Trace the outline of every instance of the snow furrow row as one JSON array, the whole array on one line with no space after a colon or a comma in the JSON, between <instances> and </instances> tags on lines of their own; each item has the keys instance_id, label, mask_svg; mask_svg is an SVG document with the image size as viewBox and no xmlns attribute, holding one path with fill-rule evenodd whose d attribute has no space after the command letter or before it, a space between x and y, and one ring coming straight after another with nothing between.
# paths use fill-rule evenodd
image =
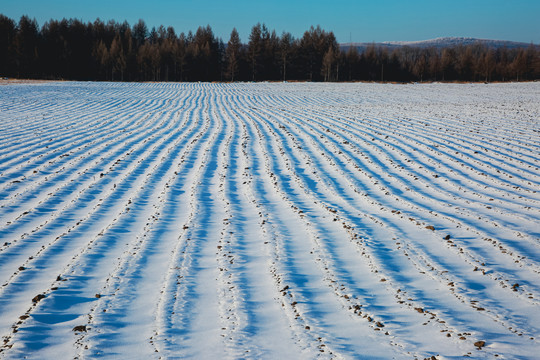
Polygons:
<instances>
[{"instance_id":1,"label":"snow furrow row","mask_svg":"<svg viewBox=\"0 0 540 360\"><path fill-rule=\"evenodd\" d=\"M540 127L539 84L517 84L270 84L48 83L7 85L0 89L0 341L0 358L176 358L364 358L495 357L534 358L540 338Z\"/></svg>"}]
</instances>

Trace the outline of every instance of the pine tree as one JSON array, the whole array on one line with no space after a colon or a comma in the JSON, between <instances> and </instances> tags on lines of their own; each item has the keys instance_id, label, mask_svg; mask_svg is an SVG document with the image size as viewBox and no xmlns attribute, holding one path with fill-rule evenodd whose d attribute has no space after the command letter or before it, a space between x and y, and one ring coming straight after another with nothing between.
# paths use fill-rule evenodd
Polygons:
<instances>
[{"instance_id":1,"label":"pine tree","mask_svg":"<svg viewBox=\"0 0 540 360\"><path fill-rule=\"evenodd\" d=\"M139 19L138 23L133 26L133 30L132 30L134 41L135 39L135 44L136 48L138 48L144 44L148 35L148 29L145 23L142 19Z\"/></svg>"},{"instance_id":2,"label":"pine tree","mask_svg":"<svg viewBox=\"0 0 540 360\"><path fill-rule=\"evenodd\" d=\"M281 37L279 42L280 56L282 71L282 80L286 82L287 76L287 68L290 61L290 55L291 55L294 43L294 40L291 34L287 32L284 32Z\"/></svg>"},{"instance_id":3,"label":"pine tree","mask_svg":"<svg viewBox=\"0 0 540 360\"><path fill-rule=\"evenodd\" d=\"M239 70L239 63L240 51L241 43L239 35L235 27L231 33L230 38L227 44L226 54L227 68L227 74L230 80L234 82Z\"/></svg>"},{"instance_id":4,"label":"pine tree","mask_svg":"<svg viewBox=\"0 0 540 360\"><path fill-rule=\"evenodd\" d=\"M38 40L39 42L38 26L35 19L31 20L28 16L22 16L19 22L18 31L15 37L14 41L17 59L19 76L28 77L34 77L38 75Z\"/></svg>"},{"instance_id":5,"label":"pine tree","mask_svg":"<svg viewBox=\"0 0 540 360\"><path fill-rule=\"evenodd\" d=\"M251 73L252 81L256 80L258 73L258 68L260 64L260 60L262 47L261 40L261 33L262 31L260 22L257 25L253 26L249 37L248 50L248 54L251 67Z\"/></svg>"},{"instance_id":6,"label":"pine tree","mask_svg":"<svg viewBox=\"0 0 540 360\"><path fill-rule=\"evenodd\" d=\"M2 54L0 57L0 76L11 76L15 71L15 66L14 41L16 34L16 27L15 22L11 19L1 14L0 15L0 54Z\"/></svg>"}]
</instances>

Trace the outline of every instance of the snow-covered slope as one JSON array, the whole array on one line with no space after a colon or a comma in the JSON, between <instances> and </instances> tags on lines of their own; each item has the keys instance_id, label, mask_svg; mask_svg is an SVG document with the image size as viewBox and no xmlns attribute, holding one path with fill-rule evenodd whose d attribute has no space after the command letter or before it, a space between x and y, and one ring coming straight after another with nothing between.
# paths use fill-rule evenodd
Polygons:
<instances>
[{"instance_id":1,"label":"snow-covered slope","mask_svg":"<svg viewBox=\"0 0 540 360\"><path fill-rule=\"evenodd\" d=\"M163 84L45 83L2 86L0 95L0 359L99 358L382 358L469 357L478 358L534 358L539 350L540 322L540 83L473 85L445 84L403 85L379 84Z\"/></svg>"},{"instance_id":2,"label":"snow-covered slope","mask_svg":"<svg viewBox=\"0 0 540 360\"><path fill-rule=\"evenodd\" d=\"M353 43L352 46L356 47L359 52L363 52L368 46L373 45L391 50L397 48L405 46L423 48L436 48L440 49L448 47L473 45L478 44L492 48L500 48L505 47L509 49L520 48L526 48L530 46L530 43L519 42L502 40L482 39L466 37L442 37L440 38L417 41L391 41L375 43ZM340 45L341 49L346 51L350 48L351 43L345 43Z\"/></svg>"},{"instance_id":3,"label":"snow-covered slope","mask_svg":"<svg viewBox=\"0 0 540 360\"><path fill-rule=\"evenodd\" d=\"M441 38L419 41L397 41L381 42L384 44L397 46L426 47L435 47L439 48L462 45L470 45L479 43L489 47L496 47L494 48L503 47L511 48L520 47L526 47L531 44L528 43L500 40L482 39L466 37L441 37Z\"/></svg>"}]
</instances>

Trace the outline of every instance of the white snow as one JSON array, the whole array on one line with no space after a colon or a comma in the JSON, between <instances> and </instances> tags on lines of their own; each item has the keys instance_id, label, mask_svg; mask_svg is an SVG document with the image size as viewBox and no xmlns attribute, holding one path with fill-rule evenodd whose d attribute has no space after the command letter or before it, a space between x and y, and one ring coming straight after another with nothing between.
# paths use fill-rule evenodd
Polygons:
<instances>
[{"instance_id":1,"label":"white snow","mask_svg":"<svg viewBox=\"0 0 540 360\"><path fill-rule=\"evenodd\" d=\"M316 358L487 358L535 358L540 347L540 84L320 84L298 83L233 84L146 84L51 82L0 86L0 358L222 358L307 359ZM86 326L86 331L72 331L76 326Z\"/></svg>"}]
</instances>

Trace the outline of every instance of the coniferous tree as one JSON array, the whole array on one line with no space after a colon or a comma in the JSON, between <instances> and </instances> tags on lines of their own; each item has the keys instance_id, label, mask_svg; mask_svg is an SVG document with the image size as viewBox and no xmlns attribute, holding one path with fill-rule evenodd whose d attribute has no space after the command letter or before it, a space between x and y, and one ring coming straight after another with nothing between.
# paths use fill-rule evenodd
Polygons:
<instances>
[{"instance_id":1,"label":"coniferous tree","mask_svg":"<svg viewBox=\"0 0 540 360\"><path fill-rule=\"evenodd\" d=\"M305 32L301 40L299 45L302 56L302 66L309 80L312 81L314 80L314 74L319 67L317 67L317 45L321 32L320 27L315 28L311 26L310 30Z\"/></svg>"},{"instance_id":2,"label":"coniferous tree","mask_svg":"<svg viewBox=\"0 0 540 360\"><path fill-rule=\"evenodd\" d=\"M347 50L346 58L345 62L347 66L347 79L348 81L352 81L353 79L357 79L357 73L355 70L359 65L359 57L357 48L353 46L352 47L352 43Z\"/></svg>"},{"instance_id":3,"label":"coniferous tree","mask_svg":"<svg viewBox=\"0 0 540 360\"><path fill-rule=\"evenodd\" d=\"M226 54L227 68L227 75L230 80L234 82L238 74L240 58L240 53L241 43L239 35L237 30L234 27L231 33L230 38L227 44Z\"/></svg>"},{"instance_id":4,"label":"coniferous tree","mask_svg":"<svg viewBox=\"0 0 540 360\"><path fill-rule=\"evenodd\" d=\"M187 39L184 33L181 33L178 40L177 44L177 48L175 53L175 57L179 74L178 81L184 81L184 74L187 62Z\"/></svg>"},{"instance_id":5,"label":"coniferous tree","mask_svg":"<svg viewBox=\"0 0 540 360\"><path fill-rule=\"evenodd\" d=\"M285 81L287 80L287 69L290 62L290 58L293 51L294 42L294 38L292 36L289 32L284 32L280 39L279 45L281 65L281 70L282 80Z\"/></svg>"},{"instance_id":6,"label":"coniferous tree","mask_svg":"<svg viewBox=\"0 0 540 360\"><path fill-rule=\"evenodd\" d=\"M316 28L312 26L309 30L304 33L299 45L302 56L303 67L310 81L317 81L321 79L321 70L323 67L323 60L324 56L331 46L334 53L337 51L338 47L334 34L331 32L327 33L318 26Z\"/></svg>"},{"instance_id":7,"label":"coniferous tree","mask_svg":"<svg viewBox=\"0 0 540 360\"><path fill-rule=\"evenodd\" d=\"M139 19L138 23L133 26L133 31L132 29L133 36L135 43L136 48L138 48L144 44L148 35L148 29L145 23L142 19Z\"/></svg>"},{"instance_id":8,"label":"coniferous tree","mask_svg":"<svg viewBox=\"0 0 540 360\"><path fill-rule=\"evenodd\" d=\"M16 60L18 67L18 77L35 77L39 74L38 53L38 45L39 41L38 26L35 19L31 20L28 16L22 16L18 25L18 31L15 37L14 42L16 54Z\"/></svg>"},{"instance_id":9,"label":"coniferous tree","mask_svg":"<svg viewBox=\"0 0 540 360\"><path fill-rule=\"evenodd\" d=\"M134 43L134 39L131 28L128 25L123 32L122 40L125 57L125 63L126 61L125 69L125 73L124 79L130 81L134 80L136 72L137 67L136 60L136 55Z\"/></svg>"},{"instance_id":10,"label":"coniferous tree","mask_svg":"<svg viewBox=\"0 0 540 360\"><path fill-rule=\"evenodd\" d=\"M249 36L248 50L248 54L250 63L251 73L251 80L255 81L259 72L262 48L261 39L261 35L262 31L260 22L253 27Z\"/></svg>"},{"instance_id":11,"label":"coniferous tree","mask_svg":"<svg viewBox=\"0 0 540 360\"><path fill-rule=\"evenodd\" d=\"M275 80L279 78L278 71L278 63L279 59L278 55L279 49L279 40L275 32L275 31L270 32L266 25L262 23L260 38L260 54L258 62L257 71L261 79L270 80Z\"/></svg>"},{"instance_id":12,"label":"coniferous tree","mask_svg":"<svg viewBox=\"0 0 540 360\"><path fill-rule=\"evenodd\" d=\"M265 66L265 78L269 80L278 80L280 77L279 65L280 57L279 59L280 44L280 40L274 29L270 34L265 43L265 54L264 52L265 60L264 62Z\"/></svg>"},{"instance_id":13,"label":"coniferous tree","mask_svg":"<svg viewBox=\"0 0 540 360\"><path fill-rule=\"evenodd\" d=\"M370 44L362 55L362 62L361 66L363 69L363 78L371 81L375 81L377 77L376 74L377 68L376 64L377 60L377 52L376 48L374 44Z\"/></svg>"},{"instance_id":14,"label":"coniferous tree","mask_svg":"<svg viewBox=\"0 0 540 360\"><path fill-rule=\"evenodd\" d=\"M112 19L106 23L99 19L87 24L75 19L50 20L40 29L36 21L23 16L18 23L0 14L0 75L52 79L154 81L268 80L287 79L318 81L366 80L377 81L426 81L438 80L487 81L532 80L540 78L540 47L532 44L528 47L494 49L481 44L455 46L442 49L430 48L398 47L389 54L386 48L370 45L360 55L353 45L346 52L340 49L333 33L313 26L297 42L289 32L279 37L265 25L257 24L253 27L246 45L241 44L237 30L233 29L228 44L215 37L210 26L199 27L195 33L177 35L172 27L157 26L150 31L142 19L131 28L127 22L118 23Z\"/></svg>"},{"instance_id":15,"label":"coniferous tree","mask_svg":"<svg viewBox=\"0 0 540 360\"><path fill-rule=\"evenodd\" d=\"M62 31L61 27L65 27L65 19L61 22L54 20L49 21L44 24L41 30L41 55L40 60L43 67L48 69L49 75L53 78L61 78L65 76L64 72L68 65L66 46L65 31ZM64 22L64 26L60 25Z\"/></svg>"},{"instance_id":16,"label":"coniferous tree","mask_svg":"<svg viewBox=\"0 0 540 360\"><path fill-rule=\"evenodd\" d=\"M12 76L15 72L15 55L14 42L17 32L16 26L15 22L11 19L1 14L0 15L0 52L3 56L0 56L0 76Z\"/></svg>"}]
</instances>

